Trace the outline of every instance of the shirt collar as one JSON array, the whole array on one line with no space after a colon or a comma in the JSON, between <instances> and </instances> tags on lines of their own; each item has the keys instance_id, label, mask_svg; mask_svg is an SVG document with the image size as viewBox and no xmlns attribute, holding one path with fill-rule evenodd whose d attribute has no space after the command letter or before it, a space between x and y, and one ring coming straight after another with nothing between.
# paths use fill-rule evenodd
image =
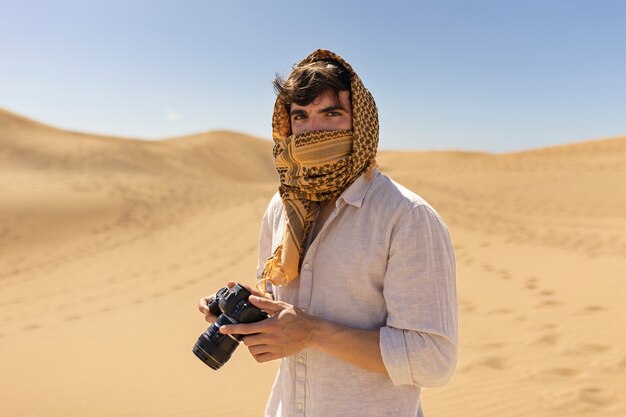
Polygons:
<instances>
[{"instance_id":1,"label":"shirt collar","mask_svg":"<svg viewBox=\"0 0 626 417\"><path fill-rule=\"evenodd\" d=\"M361 207L365 196L371 184L378 175L380 175L380 171L376 168L374 168L370 179L367 179L366 172L360 175L340 196L337 201L337 205L341 199L350 205L357 207Z\"/></svg>"}]
</instances>

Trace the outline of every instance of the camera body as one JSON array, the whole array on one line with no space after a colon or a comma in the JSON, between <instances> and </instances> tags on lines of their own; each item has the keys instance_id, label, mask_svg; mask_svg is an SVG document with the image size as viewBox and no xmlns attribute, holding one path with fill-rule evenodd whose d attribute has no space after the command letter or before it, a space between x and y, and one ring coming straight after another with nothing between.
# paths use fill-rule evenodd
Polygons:
<instances>
[{"instance_id":1,"label":"camera body","mask_svg":"<svg viewBox=\"0 0 626 417\"><path fill-rule=\"evenodd\" d=\"M193 348L193 353L208 366L215 370L219 369L229 359L243 337L242 335L227 335L220 333L219 328L223 325L228 324L251 323L261 321L269 316L266 312L249 303L248 298L252 293L238 283L231 288L224 287L220 289L209 303L209 311L218 318L198 339Z\"/></svg>"}]
</instances>

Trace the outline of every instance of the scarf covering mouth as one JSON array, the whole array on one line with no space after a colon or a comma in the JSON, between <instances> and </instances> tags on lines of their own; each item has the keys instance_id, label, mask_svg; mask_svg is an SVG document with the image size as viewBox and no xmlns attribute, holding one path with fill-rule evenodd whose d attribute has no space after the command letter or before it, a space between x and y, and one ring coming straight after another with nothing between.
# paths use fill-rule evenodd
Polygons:
<instances>
[{"instance_id":1,"label":"scarf covering mouth","mask_svg":"<svg viewBox=\"0 0 626 417\"><path fill-rule=\"evenodd\" d=\"M375 101L351 66L334 52L318 49L300 62L299 66L321 60L332 59L342 64L349 73L351 82L350 92L353 130L309 131L292 135L290 117L286 107L277 97L272 120L274 146L273 155L280 180L279 193L285 208L286 216L285 230L282 242L266 262L257 284L258 291L265 295L268 281L276 286L287 285L299 276L306 243L314 222L319 202L336 198L362 174L374 167L379 135L378 115Z\"/></svg>"}]
</instances>

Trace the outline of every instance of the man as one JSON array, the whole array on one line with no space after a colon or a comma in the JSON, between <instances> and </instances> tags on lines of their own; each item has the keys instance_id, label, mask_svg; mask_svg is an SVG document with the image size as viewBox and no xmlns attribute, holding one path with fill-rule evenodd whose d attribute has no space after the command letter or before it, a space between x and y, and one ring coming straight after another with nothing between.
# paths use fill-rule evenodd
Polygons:
<instances>
[{"instance_id":1,"label":"man","mask_svg":"<svg viewBox=\"0 0 626 417\"><path fill-rule=\"evenodd\" d=\"M278 93L273 119L274 156L281 183L263 218L259 251L259 292L249 300L272 315L258 323L221 326L221 333L246 335L243 342L258 362L283 358L266 410L266 416L421 416L420 387L442 385L449 380L456 364L457 340L457 316L454 257L446 226L435 211L420 197L386 177L375 168L375 157L378 140L378 116L373 99L349 64L331 51L317 50L298 65L286 81L279 78L274 82ZM200 300L200 308L209 322L214 320L206 308L207 297ZM261 297L268 290L272 297Z\"/></svg>"}]
</instances>

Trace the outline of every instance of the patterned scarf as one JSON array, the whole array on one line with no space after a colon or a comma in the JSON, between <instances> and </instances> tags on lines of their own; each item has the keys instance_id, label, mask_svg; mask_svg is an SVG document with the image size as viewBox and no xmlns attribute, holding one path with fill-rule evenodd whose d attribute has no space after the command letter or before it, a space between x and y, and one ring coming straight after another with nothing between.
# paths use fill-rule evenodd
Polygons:
<instances>
[{"instance_id":1,"label":"patterned scarf","mask_svg":"<svg viewBox=\"0 0 626 417\"><path fill-rule=\"evenodd\" d=\"M264 295L268 281L275 285L287 285L299 276L305 245L312 227L319 202L337 197L363 173L374 166L378 142L378 117L377 110L373 97L350 66L342 58L330 51L318 49L302 61L299 65L326 59L333 59L342 64L350 74L353 130L309 131L294 135L292 134L289 114L284 104L277 99L275 104L273 118L273 138L275 143L273 154L280 179L279 192L285 208L287 218L283 240L266 262L256 288Z\"/></svg>"}]
</instances>

